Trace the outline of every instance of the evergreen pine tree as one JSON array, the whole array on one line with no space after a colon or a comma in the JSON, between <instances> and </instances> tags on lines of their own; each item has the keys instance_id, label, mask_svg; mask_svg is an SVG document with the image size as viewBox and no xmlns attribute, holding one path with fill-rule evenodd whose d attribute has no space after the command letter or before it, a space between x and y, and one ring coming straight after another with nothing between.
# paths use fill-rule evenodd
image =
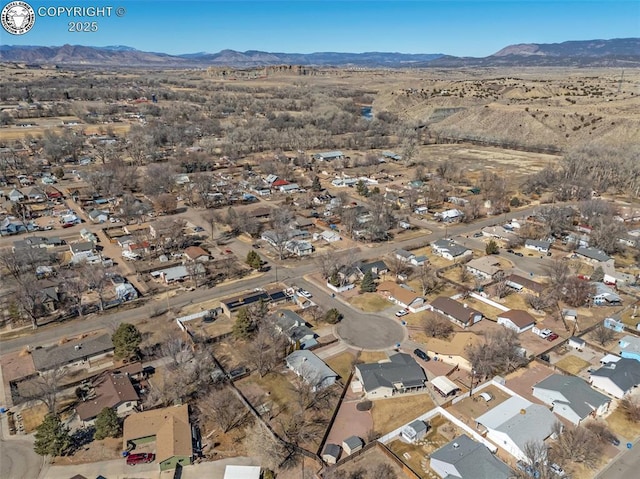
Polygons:
<instances>
[{"instance_id":1,"label":"evergreen pine tree","mask_svg":"<svg viewBox=\"0 0 640 479\"><path fill-rule=\"evenodd\" d=\"M371 271L367 271L364 275L362 281L361 280L360 290L362 293L371 292L375 292L376 290L376 285L373 278Z\"/></svg>"},{"instance_id":2,"label":"evergreen pine tree","mask_svg":"<svg viewBox=\"0 0 640 479\"><path fill-rule=\"evenodd\" d=\"M48 414L37 429L35 434L34 451L40 455L62 456L70 451L72 444L72 440L69 434L69 428L63 425L58 416L54 414Z\"/></svg>"},{"instance_id":3,"label":"evergreen pine tree","mask_svg":"<svg viewBox=\"0 0 640 479\"><path fill-rule=\"evenodd\" d=\"M321 191L322 189L322 187L318 176L315 176L313 180L312 185L311 187L312 191Z\"/></svg>"},{"instance_id":4,"label":"evergreen pine tree","mask_svg":"<svg viewBox=\"0 0 640 479\"><path fill-rule=\"evenodd\" d=\"M118 416L112 408L106 407L98 414L95 423L95 439L100 440L109 437L118 437L121 433L121 428Z\"/></svg>"}]
</instances>

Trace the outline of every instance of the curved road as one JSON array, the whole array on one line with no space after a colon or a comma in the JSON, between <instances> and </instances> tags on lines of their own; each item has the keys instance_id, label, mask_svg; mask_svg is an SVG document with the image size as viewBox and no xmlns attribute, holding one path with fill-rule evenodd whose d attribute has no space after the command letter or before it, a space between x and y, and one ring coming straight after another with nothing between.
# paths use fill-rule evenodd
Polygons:
<instances>
[{"instance_id":1,"label":"curved road","mask_svg":"<svg viewBox=\"0 0 640 479\"><path fill-rule=\"evenodd\" d=\"M15 479L37 479L40 473L43 465L43 458L33 451L33 443L27 440L21 439L4 439L2 433L0 433L0 478ZM2 420L3 424L6 420L4 417Z\"/></svg>"},{"instance_id":2,"label":"curved road","mask_svg":"<svg viewBox=\"0 0 640 479\"><path fill-rule=\"evenodd\" d=\"M275 282L277 270L279 281L294 283L309 290L316 296L314 300L323 306L338 307L346 317L336 329L336 333L351 345L366 349L384 349L392 347L404 338L404 330L395 319L382 316L367 314L353 308L349 304L333 298L323 287L304 280L304 276L318 270L317 265L311 260L304 260L288 268L285 262L261 276L229 284L184 293L169 300L170 306L176 308L216 298L220 298L267 285ZM53 324L44 326L35 331L29 331L25 335L11 339L1 340L0 347L0 354L18 351L29 345L33 346L56 343L60 338L74 336L103 328L107 325L117 325L124 321L135 323L148 318L155 305L167 304L163 296L150 300L150 304L134 310L122 311L101 315L92 315L63 324ZM377 244L371 247L363 247L358 251L352 253L350 260L367 260L378 259L398 248L410 249L413 245L436 241L444 236L444 228L440 230L415 239ZM530 214L538 207L530 207L525 209L486 219L470 224L455 224L447 227L448 236L464 235L484 227L504 222L508 219ZM249 249L249 245L236 240L239 257ZM53 232L42 232L44 236L51 236Z\"/></svg>"}]
</instances>

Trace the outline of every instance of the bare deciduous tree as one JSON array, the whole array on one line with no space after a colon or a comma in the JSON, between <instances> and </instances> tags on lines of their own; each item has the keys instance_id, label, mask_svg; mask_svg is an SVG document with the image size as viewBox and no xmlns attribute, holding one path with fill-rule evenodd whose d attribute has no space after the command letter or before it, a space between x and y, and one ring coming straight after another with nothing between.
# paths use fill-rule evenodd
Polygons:
<instances>
[{"instance_id":1,"label":"bare deciduous tree","mask_svg":"<svg viewBox=\"0 0 640 479\"><path fill-rule=\"evenodd\" d=\"M226 433L233 429L241 426L249 419L248 412L243 404L234 392L227 386L223 386L212 390L203 395L198 402L198 407L201 413L208 419L216 423Z\"/></svg>"},{"instance_id":2,"label":"bare deciduous tree","mask_svg":"<svg viewBox=\"0 0 640 479\"><path fill-rule=\"evenodd\" d=\"M605 327L603 323L599 323L594 329L591 333L591 337L599 343L600 345L605 346L609 342L614 339L615 335L613 330L609 328Z\"/></svg>"},{"instance_id":3,"label":"bare deciduous tree","mask_svg":"<svg viewBox=\"0 0 640 479\"><path fill-rule=\"evenodd\" d=\"M437 313L432 312L426 316L426 324L424 328L425 333L430 337L443 338L448 338L453 331L453 326L450 321L447 320Z\"/></svg>"},{"instance_id":4,"label":"bare deciduous tree","mask_svg":"<svg viewBox=\"0 0 640 479\"><path fill-rule=\"evenodd\" d=\"M579 426L569 429L570 428L563 429L561 423L556 423L553 431L557 434L557 438L553 446L553 456L564 463L572 462L584 464L587 468L592 469L597 467L601 458L602 446L598 436L585 427Z\"/></svg>"}]
</instances>

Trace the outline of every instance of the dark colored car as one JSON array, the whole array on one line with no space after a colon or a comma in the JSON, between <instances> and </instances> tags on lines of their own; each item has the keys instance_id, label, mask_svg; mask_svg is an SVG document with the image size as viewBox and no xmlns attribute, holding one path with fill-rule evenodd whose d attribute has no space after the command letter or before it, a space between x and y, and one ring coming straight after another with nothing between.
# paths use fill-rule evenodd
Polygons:
<instances>
[{"instance_id":1,"label":"dark colored car","mask_svg":"<svg viewBox=\"0 0 640 479\"><path fill-rule=\"evenodd\" d=\"M151 453L140 453L136 454L129 454L126 458L126 464L132 466L139 464L150 463L155 460L155 454Z\"/></svg>"},{"instance_id":2,"label":"dark colored car","mask_svg":"<svg viewBox=\"0 0 640 479\"><path fill-rule=\"evenodd\" d=\"M515 253L513 249L507 249L507 252L510 253L515 254Z\"/></svg>"},{"instance_id":3,"label":"dark colored car","mask_svg":"<svg viewBox=\"0 0 640 479\"><path fill-rule=\"evenodd\" d=\"M620 440L617 437L613 436L610 440L612 445L617 446L621 445L620 444Z\"/></svg>"},{"instance_id":4,"label":"dark colored car","mask_svg":"<svg viewBox=\"0 0 640 479\"><path fill-rule=\"evenodd\" d=\"M483 233L481 232L477 232L473 234L474 239L475 238L478 238L483 236Z\"/></svg>"},{"instance_id":5,"label":"dark colored car","mask_svg":"<svg viewBox=\"0 0 640 479\"><path fill-rule=\"evenodd\" d=\"M522 257L524 256L523 253L517 252L513 253L517 256Z\"/></svg>"},{"instance_id":6,"label":"dark colored car","mask_svg":"<svg viewBox=\"0 0 640 479\"><path fill-rule=\"evenodd\" d=\"M430 359L428 355L423 350L419 349L415 349L414 352L415 355L421 359L425 361L429 361Z\"/></svg>"},{"instance_id":7,"label":"dark colored car","mask_svg":"<svg viewBox=\"0 0 640 479\"><path fill-rule=\"evenodd\" d=\"M550 362L550 355L548 354L541 354L540 357L541 360L548 362Z\"/></svg>"}]
</instances>

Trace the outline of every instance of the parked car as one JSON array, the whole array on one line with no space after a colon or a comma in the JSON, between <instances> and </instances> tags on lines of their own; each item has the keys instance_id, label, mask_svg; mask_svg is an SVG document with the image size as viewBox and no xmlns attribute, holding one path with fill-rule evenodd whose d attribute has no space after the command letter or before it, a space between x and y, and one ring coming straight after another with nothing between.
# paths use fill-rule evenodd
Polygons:
<instances>
[{"instance_id":1,"label":"parked car","mask_svg":"<svg viewBox=\"0 0 640 479\"><path fill-rule=\"evenodd\" d=\"M515 251L512 249L507 249L507 252L513 254L515 254Z\"/></svg>"},{"instance_id":2,"label":"parked car","mask_svg":"<svg viewBox=\"0 0 640 479\"><path fill-rule=\"evenodd\" d=\"M483 236L483 233L481 232L477 232L473 234L474 239L475 238L478 238Z\"/></svg>"},{"instance_id":3,"label":"parked car","mask_svg":"<svg viewBox=\"0 0 640 479\"><path fill-rule=\"evenodd\" d=\"M535 479L539 479L540 477L540 472L532 466L525 463L519 460L516 464L518 468L524 472L530 477L534 478Z\"/></svg>"},{"instance_id":4,"label":"parked car","mask_svg":"<svg viewBox=\"0 0 640 479\"><path fill-rule=\"evenodd\" d=\"M414 352L415 355L421 359L425 361L429 361L430 359L430 358L427 354L427 353L420 349L415 349Z\"/></svg>"},{"instance_id":5,"label":"parked car","mask_svg":"<svg viewBox=\"0 0 640 479\"><path fill-rule=\"evenodd\" d=\"M620 440L617 437L613 436L610 440L612 445L617 446L621 445L620 444Z\"/></svg>"},{"instance_id":6,"label":"parked car","mask_svg":"<svg viewBox=\"0 0 640 479\"><path fill-rule=\"evenodd\" d=\"M545 339L551 342L552 341L556 340L559 337L558 334L554 333L550 333Z\"/></svg>"},{"instance_id":7,"label":"parked car","mask_svg":"<svg viewBox=\"0 0 640 479\"><path fill-rule=\"evenodd\" d=\"M309 292L303 289L298 289L297 293L302 296L306 298L311 298L312 296L313 295Z\"/></svg>"},{"instance_id":8,"label":"parked car","mask_svg":"<svg viewBox=\"0 0 640 479\"><path fill-rule=\"evenodd\" d=\"M540 355L540 359L547 362L550 362L550 355L545 353Z\"/></svg>"},{"instance_id":9,"label":"parked car","mask_svg":"<svg viewBox=\"0 0 640 479\"><path fill-rule=\"evenodd\" d=\"M405 309L403 309L398 311L395 314L396 317L402 317L410 313Z\"/></svg>"},{"instance_id":10,"label":"parked car","mask_svg":"<svg viewBox=\"0 0 640 479\"><path fill-rule=\"evenodd\" d=\"M517 252L514 253L514 254L519 257L523 257L524 256L523 253Z\"/></svg>"},{"instance_id":11,"label":"parked car","mask_svg":"<svg viewBox=\"0 0 640 479\"><path fill-rule=\"evenodd\" d=\"M566 476L566 472L559 465L555 463L552 463L549 467L550 470L555 474L560 477L564 477Z\"/></svg>"},{"instance_id":12,"label":"parked car","mask_svg":"<svg viewBox=\"0 0 640 479\"><path fill-rule=\"evenodd\" d=\"M252 248L256 249L260 249L261 248L259 244L255 243L253 243L252 246Z\"/></svg>"},{"instance_id":13,"label":"parked car","mask_svg":"<svg viewBox=\"0 0 640 479\"><path fill-rule=\"evenodd\" d=\"M150 463L155 460L155 454L151 453L139 453L135 454L129 454L126 458L126 464L132 466L139 464Z\"/></svg>"},{"instance_id":14,"label":"parked car","mask_svg":"<svg viewBox=\"0 0 640 479\"><path fill-rule=\"evenodd\" d=\"M197 225L194 229L195 232L203 232L206 230L202 227L198 226Z\"/></svg>"}]
</instances>

